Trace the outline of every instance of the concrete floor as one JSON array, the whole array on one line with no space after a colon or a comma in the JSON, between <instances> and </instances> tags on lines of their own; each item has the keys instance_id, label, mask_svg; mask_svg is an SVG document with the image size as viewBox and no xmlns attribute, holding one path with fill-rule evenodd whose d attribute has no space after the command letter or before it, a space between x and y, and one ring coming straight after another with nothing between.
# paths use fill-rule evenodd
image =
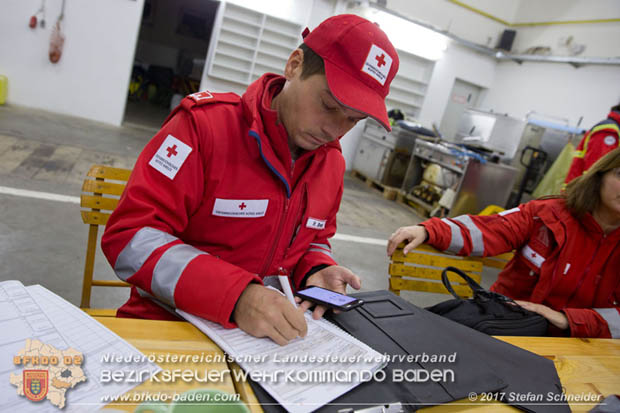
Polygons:
<instances>
[{"instance_id":1,"label":"concrete floor","mask_svg":"<svg viewBox=\"0 0 620 413\"><path fill-rule=\"evenodd\" d=\"M140 126L135 120L141 117L135 116L124 127L115 127L85 120L18 107L0 106L0 186L79 197L82 182L89 167L96 163L126 168L132 167L139 152L156 130L151 122L146 126ZM36 199L1 193L0 200L0 280L17 279L26 285L40 284L79 306L88 227L81 222L79 204ZM345 189L338 217L338 233L385 240L397 227L421 222L422 218L409 208L383 198L381 193L368 187L358 179L346 175ZM362 278L362 290L367 291L387 288L388 259L383 246L338 240L333 240L332 245L337 262L351 269ZM91 307L119 307L128 297L128 288L94 288ZM416 305L425 306L447 299L447 295L407 292L402 295ZM99 249L96 256L95 275L103 279L117 279ZM496 277L496 272L491 271L483 275L483 285L488 287Z\"/></svg>"}]
</instances>

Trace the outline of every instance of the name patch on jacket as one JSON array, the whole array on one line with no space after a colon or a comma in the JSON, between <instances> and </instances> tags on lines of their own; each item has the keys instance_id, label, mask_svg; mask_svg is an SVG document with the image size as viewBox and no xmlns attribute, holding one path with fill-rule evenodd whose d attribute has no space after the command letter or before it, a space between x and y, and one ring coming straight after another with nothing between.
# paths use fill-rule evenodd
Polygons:
<instances>
[{"instance_id":1,"label":"name patch on jacket","mask_svg":"<svg viewBox=\"0 0 620 413\"><path fill-rule=\"evenodd\" d=\"M149 165L170 179L174 179L177 173L191 152L192 148L178 139L171 135L168 135L158 150L149 162Z\"/></svg>"},{"instance_id":2,"label":"name patch on jacket","mask_svg":"<svg viewBox=\"0 0 620 413\"><path fill-rule=\"evenodd\" d=\"M308 228L320 230L324 229L326 224L326 220L321 220L310 217L309 217L307 221L306 226Z\"/></svg>"},{"instance_id":3,"label":"name patch on jacket","mask_svg":"<svg viewBox=\"0 0 620 413\"><path fill-rule=\"evenodd\" d=\"M216 198L213 209L213 215L227 217L250 218L254 218L263 217L266 212L269 200L268 199L258 200L236 200Z\"/></svg>"}]
</instances>

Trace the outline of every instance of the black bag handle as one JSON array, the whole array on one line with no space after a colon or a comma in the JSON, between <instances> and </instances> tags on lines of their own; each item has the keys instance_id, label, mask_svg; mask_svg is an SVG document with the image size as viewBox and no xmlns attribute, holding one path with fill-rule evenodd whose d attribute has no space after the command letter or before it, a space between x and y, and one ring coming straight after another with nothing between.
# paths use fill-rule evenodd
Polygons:
<instances>
[{"instance_id":1,"label":"black bag handle","mask_svg":"<svg viewBox=\"0 0 620 413\"><path fill-rule=\"evenodd\" d=\"M453 272L460 276L461 278L465 280L474 293L474 297L482 294L486 294L488 292L483 288L473 279L463 271L455 267L450 266L445 268L442 272L442 283L446 288L455 298L460 299L464 299L456 293L451 285L450 281L448 277L448 272Z\"/></svg>"}]
</instances>

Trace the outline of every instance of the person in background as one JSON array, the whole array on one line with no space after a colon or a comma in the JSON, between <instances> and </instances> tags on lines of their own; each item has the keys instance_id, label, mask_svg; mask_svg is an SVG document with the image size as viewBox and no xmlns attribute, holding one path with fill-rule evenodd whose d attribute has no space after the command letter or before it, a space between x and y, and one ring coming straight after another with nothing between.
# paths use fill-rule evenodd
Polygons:
<instances>
[{"instance_id":1,"label":"person in background","mask_svg":"<svg viewBox=\"0 0 620 413\"><path fill-rule=\"evenodd\" d=\"M620 146L620 103L611 108L607 118L594 126L585 134L577 148L565 180L565 184L580 176L588 170L596 161L609 152Z\"/></svg>"},{"instance_id":2,"label":"person in background","mask_svg":"<svg viewBox=\"0 0 620 413\"><path fill-rule=\"evenodd\" d=\"M336 216L342 195L345 164L338 139L361 120L371 116L390 131L385 100L399 65L398 55L385 33L374 23L355 15L339 15L327 19L311 32L307 29L303 32L304 43L292 52L284 68L284 76L267 73L250 85L244 94L199 92L184 99L141 153L118 205L110 217L101 243L103 251L119 278L133 285L129 300L117 311L117 316L177 320L176 308L231 328L237 326L251 335L270 338L282 345L308 331L303 311L311 305L304 301L298 309L277 291L267 288L280 273L287 274L296 289L312 285L345 293L347 284L359 290L360 278L333 260L329 239L336 233ZM319 306L314 311L314 318L320 318L326 309Z\"/></svg>"},{"instance_id":3,"label":"person in background","mask_svg":"<svg viewBox=\"0 0 620 413\"><path fill-rule=\"evenodd\" d=\"M551 323L549 334L581 337L620 338L620 147L599 160L583 175L568 184L565 193L557 197L540 198L491 216L479 216L465 215L454 218L432 218L419 225L398 228L391 236L388 243L387 252L390 256L401 242L407 241L404 252L408 252L424 242L440 250L468 256L492 256L515 250L515 256L500 273L491 290L512 298L525 308L543 316Z\"/></svg>"}]
</instances>

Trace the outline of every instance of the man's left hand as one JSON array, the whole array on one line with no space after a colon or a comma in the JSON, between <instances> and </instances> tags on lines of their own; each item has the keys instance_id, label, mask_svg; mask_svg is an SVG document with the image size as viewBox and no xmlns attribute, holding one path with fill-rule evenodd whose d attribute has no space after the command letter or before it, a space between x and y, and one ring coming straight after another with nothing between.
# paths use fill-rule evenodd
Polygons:
<instances>
[{"instance_id":1,"label":"man's left hand","mask_svg":"<svg viewBox=\"0 0 620 413\"><path fill-rule=\"evenodd\" d=\"M527 310L531 311L540 315L547 319L550 323L559 328L563 330L567 329L569 326L568 320L565 314L561 312L556 311L547 306L530 302L525 301L515 300L516 303Z\"/></svg>"},{"instance_id":2,"label":"man's left hand","mask_svg":"<svg viewBox=\"0 0 620 413\"><path fill-rule=\"evenodd\" d=\"M344 267L333 265L325 268L315 273L309 277L306 283L306 287L316 286L328 289L342 294L346 294L346 286L349 285L358 291L361 287L361 281L359 277L355 275L352 271ZM317 305L313 312L313 319L320 319L328 308ZM307 301L302 302L300 298L296 297L297 302L301 302L300 307L306 310L314 305L314 303Z\"/></svg>"}]
</instances>

